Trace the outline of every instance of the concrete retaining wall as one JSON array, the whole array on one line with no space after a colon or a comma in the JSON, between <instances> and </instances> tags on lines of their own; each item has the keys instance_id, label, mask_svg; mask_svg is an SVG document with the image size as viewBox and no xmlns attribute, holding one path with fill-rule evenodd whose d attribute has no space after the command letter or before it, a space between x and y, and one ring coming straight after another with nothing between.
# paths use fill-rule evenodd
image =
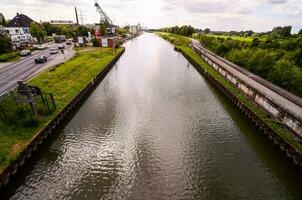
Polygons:
<instances>
[{"instance_id":1,"label":"concrete retaining wall","mask_svg":"<svg viewBox=\"0 0 302 200\"><path fill-rule=\"evenodd\" d=\"M245 94L249 98L260 106L279 122L283 124L290 130L295 134L302 139L302 101L300 98L293 95L255 75L233 64L205 49L201 46L193 42L192 44L193 50L201 56L205 62L211 66L219 73L227 79L231 83Z\"/></svg>"},{"instance_id":2,"label":"concrete retaining wall","mask_svg":"<svg viewBox=\"0 0 302 200\"><path fill-rule=\"evenodd\" d=\"M285 152L286 156L292 159L292 161L302 169L302 156L300 152L282 138L269 126L252 110L250 109L239 99L223 85L213 77L195 61L180 49L176 47L175 46L175 50L181 53L196 69L199 73L203 75L209 80L226 96L230 99L232 103L238 107L247 117L251 119L253 123L261 129L274 143L275 144L279 146L280 150L284 152ZM249 93L248 89L245 93Z\"/></svg>"},{"instance_id":3,"label":"concrete retaining wall","mask_svg":"<svg viewBox=\"0 0 302 200\"><path fill-rule=\"evenodd\" d=\"M46 138L53 133L53 132L73 110L81 104L85 98L87 98L103 79L119 59L125 51L124 48L102 71L98 74L81 90L79 92L56 116L38 132L28 144L27 147L22 150L16 159L12 162L1 172L0 177L0 187L7 184L9 181L11 176L17 173L18 169L26 162L27 158L30 158L33 152L38 149L39 145L43 143Z\"/></svg>"}]
</instances>

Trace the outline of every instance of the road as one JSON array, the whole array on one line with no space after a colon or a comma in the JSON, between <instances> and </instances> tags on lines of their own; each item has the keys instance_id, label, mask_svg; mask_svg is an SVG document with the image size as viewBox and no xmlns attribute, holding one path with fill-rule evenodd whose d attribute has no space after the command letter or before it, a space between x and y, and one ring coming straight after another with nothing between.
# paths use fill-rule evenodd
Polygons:
<instances>
[{"instance_id":1,"label":"road","mask_svg":"<svg viewBox=\"0 0 302 200\"><path fill-rule=\"evenodd\" d=\"M72 49L70 45L68 46L64 43L65 47L64 54L60 52L57 54L50 54L50 48L59 46L56 44L50 44L46 49L38 51L33 52L33 55L24 58L19 61L0 68L0 96L7 91L11 90L15 88L18 80L23 80L25 81L36 75L42 71L50 67L58 64L64 62L65 59L67 60L73 57L74 53L75 53ZM48 62L41 64L37 64L34 62L34 58L41 55L48 57ZM65 54L65 58L64 57Z\"/></svg>"}]
</instances>

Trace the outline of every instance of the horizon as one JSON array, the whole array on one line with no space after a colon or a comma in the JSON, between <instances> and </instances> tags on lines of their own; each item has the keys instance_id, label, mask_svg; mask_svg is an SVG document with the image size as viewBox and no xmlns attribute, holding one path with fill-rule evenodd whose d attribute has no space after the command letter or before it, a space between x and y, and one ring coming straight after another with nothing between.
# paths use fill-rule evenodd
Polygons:
<instances>
[{"instance_id":1,"label":"horizon","mask_svg":"<svg viewBox=\"0 0 302 200\"><path fill-rule=\"evenodd\" d=\"M157 0L150 2L144 2L140 0L112 0L99 3L103 9L115 23L121 26L136 24L140 23L144 27L154 29L173 26L190 25L198 29L202 29L209 28L215 31L237 31L252 30L256 32L266 32L271 30L277 26L285 26L292 25L292 33L297 33L302 27L301 16L302 18L302 3L297 0L259 0L255 2L251 0L237 0L236 5L229 0L216 0L212 1L200 0L193 0L189 2L182 0ZM74 1L68 0L61 1L55 0L51 2L44 0L29 0L25 2L18 0L5 0L0 3L0 7L5 7L5 9L0 11L6 19L12 19L18 13L23 13L37 22L41 21L46 22L52 20L70 20L75 21L74 5L78 10L80 23L83 19L84 24L98 23L99 15L94 6L94 0L85 1L81 0Z\"/></svg>"}]
</instances>

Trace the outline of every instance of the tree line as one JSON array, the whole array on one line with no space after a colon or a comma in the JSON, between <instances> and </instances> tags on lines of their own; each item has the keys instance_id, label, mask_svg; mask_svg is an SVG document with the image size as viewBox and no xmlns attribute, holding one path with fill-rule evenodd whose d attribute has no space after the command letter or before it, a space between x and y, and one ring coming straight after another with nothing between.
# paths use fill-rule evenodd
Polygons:
<instances>
[{"instance_id":1,"label":"tree line","mask_svg":"<svg viewBox=\"0 0 302 200\"><path fill-rule=\"evenodd\" d=\"M301 97L302 97L302 37L293 37L285 39L281 41L270 37L263 41L258 38L253 39L252 43L245 42L228 38L217 38L206 35L197 35L196 38L206 47L215 53L240 66L289 91Z\"/></svg>"},{"instance_id":2,"label":"tree line","mask_svg":"<svg viewBox=\"0 0 302 200\"><path fill-rule=\"evenodd\" d=\"M186 36L190 36L194 33L196 32L194 28L195 27L193 27L189 25L185 25L180 27L178 26L163 28L159 29L159 31L164 32L165 32L181 35Z\"/></svg>"},{"instance_id":3,"label":"tree line","mask_svg":"<svg viewBox=\"0 0 302 200\"><path fill-rule=\"evenodd\" d=\"M238 65L287 90L301 97L302 97L302 29L296 34L291 34L292 26L276 27L270 31L261 33L256 33L252 31L247 31L213 32L209 29L195 29L190 26L184 26L180 27L176 26L175 27L165 28L158 30L161 31L186 36L194 36L194 38L199 40L204 46L218 55ZM253 38L251 42L238 40L228 36L252 37ZM224 35L227 37L215 37L210 34L213 33L217 33L220 35Z\"/></svg>"}]
</instances>

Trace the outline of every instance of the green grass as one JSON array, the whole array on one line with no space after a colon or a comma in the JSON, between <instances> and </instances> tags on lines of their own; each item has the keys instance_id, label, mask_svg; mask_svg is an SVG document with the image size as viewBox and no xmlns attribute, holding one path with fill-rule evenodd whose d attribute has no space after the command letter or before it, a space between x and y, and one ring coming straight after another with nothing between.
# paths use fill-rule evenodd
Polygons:
<instances>
[{"instance_id":1,"label":"green grass","mask_svg":"<svg viewBox=\"0 0 302 200\"><path fill-rule=\"evenodd\" d=\"M17 61L19 58L20 60L20 58L17 52L10 52L12 53L8 53L2 54L0 56L0 62L10 62Z\"/></svg>"},{"instance_id":2,"label":"green grass","mask_svg":"<svg viewBox=\"0 0 302 200\"><path fill-rule=\"evenodd\" d=\"M202 60L200 56L193 51L188 45L186 45L189 40L189 38L177 35L164 33L156 33L160 36L169 41L178 48L180 49L188 56L198 63L199 66L205 70L214 78L225 87L234 95L260 118L278 134L278 135L295 148L302 154L302 145L289 133L285 130L283 126L276 122L274 119L267 115L265 111L250 100L220 74L216 71L210 66ZM170 41L178 41L175 43Z\"/></svg>"},{"instance_id":3,"label":"green grass","mask_svg":"<svg viewBox=\"0 0 302 200\"><path fill-rule=\"evenodd\" d=\"M230 38L234 40L237 40L243 42L251 43L253 41L254 37L247 37L233 36L219 35L215 35L209 34L207 35L213 37L217 38L221 38L226 39Z\"/></svg>"},{"instance_id":4,"label":"green grass","mask_svg":"<svg viewBox=\"0 0 302 200\"><path fill-rule=\"evenodd\" d=\"M11 123L1 120L0 123L0 171L2 171L11 161L15 159L20 151L29 143L36 133L50 121L78 92L87 85L88 82L97 74L104 69L106 65L112 61L122 49L117 49L113 55L112 49L102 49L102 55L99 48L94 48L94 50L86 52L80 52L71 60L63 64L56 67L55 70L50 72L46 71L28 81L29 85L34 85L40 87L43 92L48 92L53 93L57 108L56 111L51 113L48 115L40 115L35 126L27 126L21 123ZM4 108L9 109L7 113L9 114L16 115L15 122L23 119L21 115L18 119L18 114L11 112L15 112L15 105L7 105L7 102L2 101L0 105Z\"/></svg>"}]
</instances>

